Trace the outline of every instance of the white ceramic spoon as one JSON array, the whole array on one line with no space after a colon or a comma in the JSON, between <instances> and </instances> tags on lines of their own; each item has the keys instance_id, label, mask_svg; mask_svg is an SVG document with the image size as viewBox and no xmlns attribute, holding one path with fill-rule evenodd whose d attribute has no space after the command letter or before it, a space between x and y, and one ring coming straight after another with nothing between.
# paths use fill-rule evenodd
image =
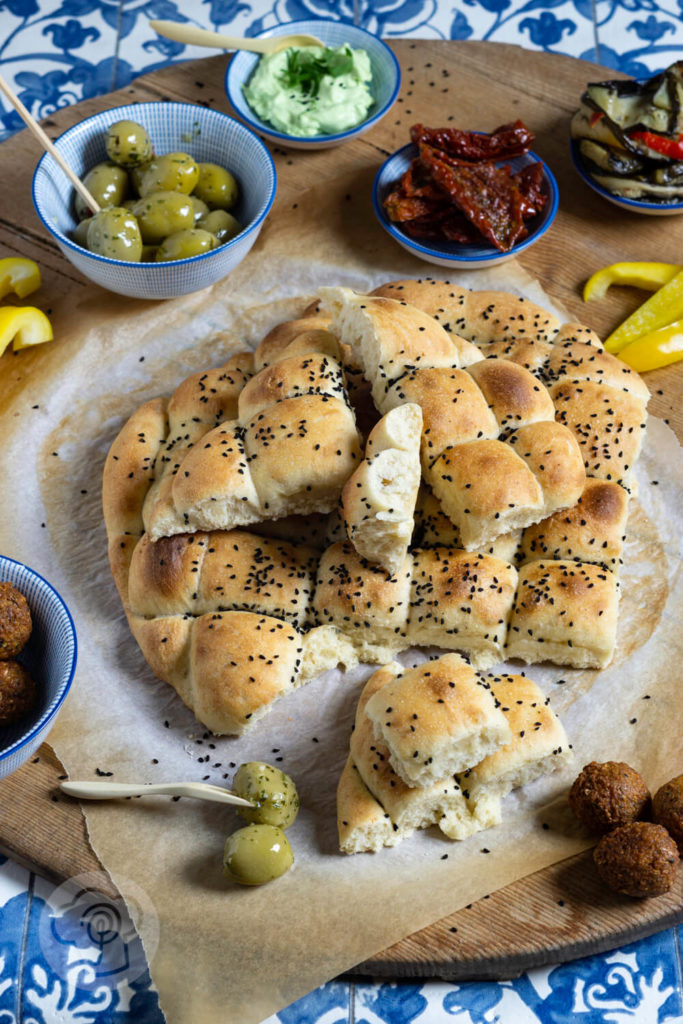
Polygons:
<instances>
[{"instance_id":1,"label":"white ceramic spoon","mask_svg":"<svg viewBox=\"0 0 683 1024\"><path fill-rule=\"evenodd\" d=\"M295 34L256 39L229 36L183 23L165 20L153 20L148 23L157 33L169 39L186 44L231 50L243 50L260 54L272 54L289 47L324 46L323 42L314 36L306 34Z\"/></svg>"},{"instance_id":2,"label":"white ceramic spoon","mask_svg":"<svg viewBox=\"0 0 683 1024\"><path fill-rule=\"evenodd\" d=\"M190 782L147 784L113 783L106 781L67 781L60 784L60 788L65 794L82 799L96 800L113 799L131 796L166 795L188 797L210 801L248 807L254 806L251 802L226 789L204 783Z\"/></svg>"}]
</instances>

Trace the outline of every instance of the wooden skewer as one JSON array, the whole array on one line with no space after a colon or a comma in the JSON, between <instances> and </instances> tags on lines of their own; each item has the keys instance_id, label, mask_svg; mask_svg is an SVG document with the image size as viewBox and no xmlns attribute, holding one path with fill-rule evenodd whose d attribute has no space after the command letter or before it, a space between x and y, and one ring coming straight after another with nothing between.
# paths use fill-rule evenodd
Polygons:
<instances>
[{"instance_id":1,"label":"wooden skewer","mask_svg":"<svg viewBox=\"0 0 683 1024\"><path fill-rule=\"evenodd\" d=\"M204 783L187 782L147 784L136 784L90 781L68 781L60 783L60 789L68 795L84 799L100 800L105 799L113 799L130 796L143 796L160 794L189 797L222 803L229 803L237 806L254 807L253 803L224 788Z\"/></svg>"},{"instance_id":2,"label":"wooden skewer","mask_svg":"<svg viewBox=\"0 0 683 1024\"><path fill-rule=\"evenodd\" d=\"M6 97L30 130L47 152L51 155L79 193L88 207L94 214L100 211L100 207L87 188L65 161L41 127L1 75L0 76L0 90Z\"/></svg>"}]
</instances>

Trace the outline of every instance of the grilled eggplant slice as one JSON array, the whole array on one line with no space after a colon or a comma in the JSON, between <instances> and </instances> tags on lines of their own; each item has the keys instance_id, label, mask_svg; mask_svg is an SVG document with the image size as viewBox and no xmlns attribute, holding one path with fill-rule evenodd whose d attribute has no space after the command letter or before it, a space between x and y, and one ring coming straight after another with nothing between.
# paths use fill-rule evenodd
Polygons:
<instances>
[{"instance_id":1,"label":"grilled eggplant slice","mask_svg":"<svg viewBox=\"0 0 683 1024\"><path fill-rule=\"evenodd\" d=\"M581 106L572 119L571 132L573 138L580 140L579 153L586 170L598 184L618 195L630 198L646 198L653 202L669 203L683 199L681 191L683 164L675 150L683 138L683 61L678 61L664 71L644 82L633 80L616 80L589 84L581 98ZM667 145L658 145L661 138Z\"/></svg>"},{"instance_id":2,"label":"grilled eggplant slice","mask_svg":"<svg viewBox=\"0 0 683 1024\"><path fill-rule=\"evenodd\" d=\"M645 160L639 156L635 156L610 146L598 143L590 139L582 139L579 148L582 157L600 170L609 172L615 175L622 176L639 174L645 170Z\"/></svg>"},{"instance_id":3,"label":"grilled eggplant slice","mask_svg":"<svg viewBox=\"0 0 683 1024\"><path fill-rule=\"evenodd\" d=\"M647 181L609 176L600 174L593 174L592 176L596 183L615 195L627 198L664 202L674 202L683 200L683 183L677 185L657 185Z\"/></svg>"}]
</instances>

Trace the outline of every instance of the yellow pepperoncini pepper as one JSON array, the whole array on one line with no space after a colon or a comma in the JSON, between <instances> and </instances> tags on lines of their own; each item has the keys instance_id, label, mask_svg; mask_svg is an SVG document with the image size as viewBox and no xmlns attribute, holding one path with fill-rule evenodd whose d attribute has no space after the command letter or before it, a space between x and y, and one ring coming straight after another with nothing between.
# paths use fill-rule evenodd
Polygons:
<instances>
[{"instance_id":1,"label":"yellow pepperoncini pepper","mask_svg":"<svg viewBox=\"0 0 683 1024\"><path fill-rule=\"evenodd\" d=\"M12 341L15 351L30 346L52 340L53 334L50 322L46 315L40 310L34 307L19 307L8 306L0 308L0 356Z\"/></svg>"},{"instance_id":2,"label":"yellow pepperoncini pepper","mask_svg":"<svg viewBox=\"0 0 683 1024\"><path fill-rule=\"evenodd\" d=\"M589 278L584 287L583 298L586 302L604 297L609 287L614 284L637 287L646 290L654 291L667 283L678 273L683 270L683 266L666 263L650 262L621 262L606 267L596 272Z\"/></svg>"},{"instance_id":3,"label":"yellow pepperoncini pepper","mask_svg":"<svg viewBox=\"0 0 683 1024\"><path fill-rule=\"evenodd\" d=\"M683 318L683 271L679 271L670 281L661 287L618 327L605 341L605 349L612 353L620 352L628 345L647 334L669 325Z\"/></svg>"},{"instance_id":4,"label":"yellow pepperoncini pepper","mask_svg":"<svg viewBox=\"0 0 683 1024\"><path fill-rule=\"evenodd\" d=\"M12 290L20 299L25 297L40 287L41 279L39 267L33 260L17 257L0 258L0 299L4 298Z\"/></svg>"},{"instance_id":5,"label":"yellow pepperoncini pepper","mask_svg":"<svg viewBox=\"0 0 683 1024\"><path fill-rule=\"evenodd\" d=\"M647 334L632 342L619 352L619 358L638 372L643 372L658 368L683 359L683 319Z\"/></svg>"}]
</instances>

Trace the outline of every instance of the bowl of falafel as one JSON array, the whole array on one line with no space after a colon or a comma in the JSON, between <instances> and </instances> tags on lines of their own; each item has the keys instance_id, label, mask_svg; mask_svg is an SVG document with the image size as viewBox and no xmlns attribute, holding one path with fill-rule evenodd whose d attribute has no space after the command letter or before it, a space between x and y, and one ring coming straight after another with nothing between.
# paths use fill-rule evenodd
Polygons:
<instances>
[{"instance_id":1,"label":"bowl of falafel","mask_svg":"<svg viewBox=\"0 0 683 1024\"><path fill-rule=\"evenodd\" d=\"M69 690L74 676L77 656L76 633L72 617L63 599L50 583L30 567L0 554L0 779L16 770L34 754L49 732Z\"/></svg>"}]
</instances>

